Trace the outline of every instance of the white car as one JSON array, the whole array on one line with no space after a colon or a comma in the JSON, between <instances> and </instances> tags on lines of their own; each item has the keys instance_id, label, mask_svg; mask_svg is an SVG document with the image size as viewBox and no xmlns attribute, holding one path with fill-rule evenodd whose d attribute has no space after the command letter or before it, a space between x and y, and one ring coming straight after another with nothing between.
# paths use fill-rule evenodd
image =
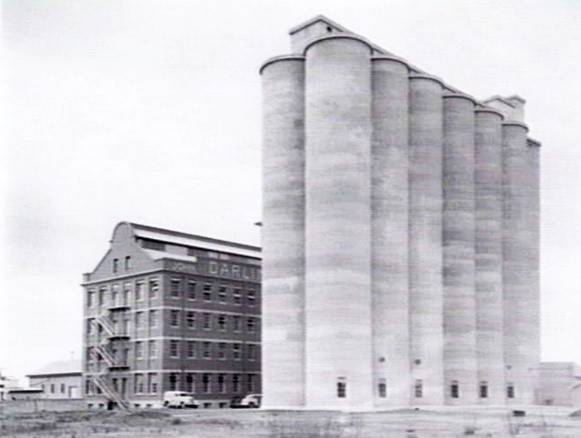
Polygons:
<instances>
[{"instance_id":1,"label":"white car","mask_svg":"<svg viewBox=\"0 0 581 438\"><path fill-rule=\"evenodd\" d=\"M199 408L199 402L195 399L191 393L180 391L165 391L163 398L163 406L170 408L186 408L184 407Z\"/></svg>"},{"instance_id":2,"label":"white car","mask_svg":"<svg viewBox=\"0 0 581 438\"><path fill-rule=\"evenodd\" d=\"M261 400L262 396L261 394L247 394L240 402L240 407L255 408L259 408L261 404Z\"/></svg>"}]
</instances>

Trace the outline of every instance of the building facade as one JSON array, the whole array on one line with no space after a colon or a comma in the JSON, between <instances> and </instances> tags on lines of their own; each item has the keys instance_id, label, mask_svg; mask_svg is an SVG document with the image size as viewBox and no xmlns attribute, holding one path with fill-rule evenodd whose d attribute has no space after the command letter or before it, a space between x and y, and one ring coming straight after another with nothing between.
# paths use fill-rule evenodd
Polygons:
<instances>
[{"instance_id":1,"label":"building facade","mask_svg":"<svg viewBox=\"0 0 581 438\"><path fill-rule=\"evenodd\" d=\"M540 366L540 373L539 400L541 404L561 406L581 407L581 367L575 363L571 362L542 362Z\"/></svg>"},{"instance_id":2,"label":"building facade","mask_svg":"<svg viewBox=\"0 0 581 438\"><path fill-rule=\"evenodd\" d=\"M164 391L179 390L190 392L206 407L228 407L231 398L261 391L261 353L260 342L261 320L261 271L260 250L256 247L130 223L122 222L114 230L110 248L93 272L84 275L84 333L83 392L89 407L103 407L111 402L121 406L138 407L160 407Z\"/></svg>"},{"instance_id":3,"label":"building facade","mask_svg":"<svg viewBox=\"0 0 581 438\"><path fill-rule=\"evenodd\" d=\"M263 319L263 377L265 406L324 408L374 408L398 405L487 404L529 404L535 402L539 359L539 143L527 137L528 129L524 122L524 100L517 96L479 101L321 15L290 30L292 53L267 60L260 69L263 85Z\"/></svg>"},{"instance_id":4,"label":"building facade","mask_svg":"<svg viewBox=\"0 0 581 438\"><path fill-rule=\"evenodd\" d=\"M45 367L27 376L29 380L29 387L33 389L39 389L43 392L39 396L44 399L76 399L81 398L82 375L81 362L73 360L60 361L49 364Z\"/></svg>"}]
</instances>

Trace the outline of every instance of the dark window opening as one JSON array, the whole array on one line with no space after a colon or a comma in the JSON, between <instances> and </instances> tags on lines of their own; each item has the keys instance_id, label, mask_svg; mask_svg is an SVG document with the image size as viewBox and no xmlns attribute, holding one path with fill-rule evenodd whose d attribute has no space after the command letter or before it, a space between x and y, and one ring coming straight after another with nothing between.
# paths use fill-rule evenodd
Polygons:
<instances>
[{"instance_id":1,"label":"dark window opening","mask_svg":"<svg viewBox=\"0 0 581 438\"><path fill-rule=\"evenodd\" d=\"M385 382L383 381L381 381L378 385L378 394L380 398L386 398L387 394L387 387Z\"/></svg>"},{"instance_id":2,"label":"dark window opening","mask_svg":"<svg viewBox=\"0 0 581 438\"><path fill-rule=\"evenodd\" d=\"M453 381L450 387L450 395L451 397L456 399L459 398L459 385L457 381Z\"/></svg>"},{"instance_id":3,"label":"dark window opening","mask_svg":"<svg viewBox=\"0 0 581 438\"><path fill-rule=\"evenodd\" d=\"M507 398L511 399L515 398L515 389L513 384L508 384L506 389L507 397Z\"/></svg>"},{"instance_id":4,"label":"dark window opening","mask_svg":"<svg viewBox=\"0 0 581 438\"><path fill-rule=\"evenodd\" d=\"M479 388L480 398L488 398L488 386L487 382L481 382Z\"/></svg>"},{"instance_id":5,"label":"dark window opening","mask_svg":"<svg viewBox=\"0 0 581 438\"><path fill-rule=\"evenodd\" d=\"M414 388L414 392L415 398L422 398L423 396L423 385L422 380L416 380L415 383Z\"/></svg>"},{"instance_id":6,"label":"dark window opening","mask_svg":"<svg viewBox=\"0 0 581 438\"><path fill-rule=\"evenodd\" d=\"M337 397L340 398L346 398L346 393L347 389L346 382L344 381L338 381L337 384Z\"/></svg>"}]
</instances>

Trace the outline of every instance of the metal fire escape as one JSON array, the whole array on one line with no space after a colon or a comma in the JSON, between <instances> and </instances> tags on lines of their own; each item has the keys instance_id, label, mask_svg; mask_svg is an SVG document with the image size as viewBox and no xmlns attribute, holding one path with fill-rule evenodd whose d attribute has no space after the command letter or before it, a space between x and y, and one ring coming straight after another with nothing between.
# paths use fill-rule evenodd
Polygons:
<instances>
[{"instance_id":1,"label":"metal fire escape","mask_svg":"<svg viewBox=\"0 0 581 438\"><path fill-rule=\"evenodd\" d=\"M115 403L120 409L129 409L129 403L123 397L113 383L110 374L113 371L129 370L129 365L128 360L112 348L113 342L118 341L127 341L130 337L127 327L122 324L120 319L115 320L111 317L116 313L120 314L129 309L129 305L125 302L111 302L106 311L93 320L98 333L103 335L98 337L98 343L90 347L90 356L98 363L105 362L105 368L99 368L98 372L92 375L92 382L105 396L109 400Z\"/></svg>"}]
</instances>

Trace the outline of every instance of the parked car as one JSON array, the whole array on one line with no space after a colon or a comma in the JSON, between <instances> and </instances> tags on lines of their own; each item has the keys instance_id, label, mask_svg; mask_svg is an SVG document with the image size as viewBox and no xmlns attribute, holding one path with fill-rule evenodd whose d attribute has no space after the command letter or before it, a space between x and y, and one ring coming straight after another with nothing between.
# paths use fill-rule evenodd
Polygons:
<instances>
[{"instance_id":1,"label":"parked car","mask_svg":"<svg viewBox=\"0 0 581 438\"><path fill-rule=\"evenodd\" d=\"M260 394L247 394L240 402L240 407L247 408L256 408L260 407L262 395Z\"/></svg>"},{"instance_id":2,"label":"parked car","mask_svg":"<svg viewBox=\"0 0 581 438\"><path fill-rule=\"evenodd\" d=\"M170 408L184 408L189 407L194 408L198 408L200 403L196 400L191 393L180 391L165 391L163 398L163 406Z\"/></svg>"},{"instance_id":3,"label":"parked car","mask_svg":"<svg viewBox=\"0 0 581 438\"><path fill-rule=\"evenodd\" d=\"M234 409L238 408L242 408L241 404L242 398L243 397L235 396L230 401L230 408Z\"/></svg>"}]
</instances>

